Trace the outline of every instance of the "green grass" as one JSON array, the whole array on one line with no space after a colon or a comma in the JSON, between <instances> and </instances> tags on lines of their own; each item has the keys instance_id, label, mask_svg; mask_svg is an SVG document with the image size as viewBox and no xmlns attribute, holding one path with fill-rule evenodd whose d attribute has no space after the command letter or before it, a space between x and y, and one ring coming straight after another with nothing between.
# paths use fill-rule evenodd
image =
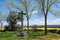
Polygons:
<instances>
[{"instance_id":1,"label":"green grass","mask_svg":"<svg viewBox=\"0 0 60 40\"><path fill-rule=\"evenodd\" d=\"M18 37L17 36L18 32L14 32L16 33L12 32L14 31L10 32L6 31L8 32L0 32L0 40L50 40L54 39L55 40L59 40L60 36L60 34L53 33L49 33L46 35L44 35L44 32L38 32L40 31L34 32L35 31L30 31L28 35L30 36L24 38Z\"/></svg>"}]
</instances>

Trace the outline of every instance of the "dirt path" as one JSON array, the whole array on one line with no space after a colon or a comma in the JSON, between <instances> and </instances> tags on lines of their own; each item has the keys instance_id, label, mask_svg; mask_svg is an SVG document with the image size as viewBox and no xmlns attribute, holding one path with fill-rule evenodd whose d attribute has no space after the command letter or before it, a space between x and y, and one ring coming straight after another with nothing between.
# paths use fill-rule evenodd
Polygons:
<instances>
[{"instance_id":1,"label":"dirt path","mask_svg":"<svg viewBox=\"0 0 60 40\"><path fill-rule=\"evenodd\" d=\"M56 39L51 39L54 40L60 40L60 38Z\"/></svg>"}]
</instances>

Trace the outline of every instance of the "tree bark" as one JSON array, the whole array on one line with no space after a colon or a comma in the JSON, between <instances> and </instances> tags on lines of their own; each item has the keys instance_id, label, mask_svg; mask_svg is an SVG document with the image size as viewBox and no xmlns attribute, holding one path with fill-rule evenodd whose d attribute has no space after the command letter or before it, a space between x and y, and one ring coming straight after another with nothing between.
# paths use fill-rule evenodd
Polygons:
<instances>
[{"instance_id":1,"label":"tree bark","mask_svg":"<svg viewBox=\"0 0 60 40\"><path fill-rule=\"evenodd\" d=\"M1 20L1 31L2 29L2 18Z\"/></svg>"},{"instance_id":2,"label":"tree bark","mask_svg":"<svg viewBox=\"0 0 60 40\"><path fill-rule=\"evenodd\" d=\"M45 15L45 35L47 35L47 15Z\"/></svg>"},{"instance_id":3,"label":"tree bark","mask_svg":"<svg viewBox=\"0 0 60 40\"><path fill-rule=\"evenodd\" d=\"M26 10L27 20L27 26L28 30L27 33L29 33L29 17L27 8L26 6Z\"/></svg>"},{"instance_id":4,"label":"tree bark","mask_svg":"<svg viewBox=\"0 0 60 40\"><path fill-rule=\"evenodd\" d=\"M28 32L26 33L29 33L29 16L27 14L27 24Z\"/></svg>"},{"instance_id":5,"label":"tree bark","mask_svg":"<svg viewBox=\"0 0 60 40\"><path fill-rule=\"evenodd\" d=\"M0 20L1 28L2 31L2 24Z\"/></svg>"},{"instance_id":6,"label":"tree bark","mask_svg":"<svg viewBox=\"0 0 60 40\"><path fill-rule=\"evenodd\" d=\"M1 26L1 31L2 29L2 24ZM1 20L0 23L1 25Z\"/></svg>"}]
</instances>

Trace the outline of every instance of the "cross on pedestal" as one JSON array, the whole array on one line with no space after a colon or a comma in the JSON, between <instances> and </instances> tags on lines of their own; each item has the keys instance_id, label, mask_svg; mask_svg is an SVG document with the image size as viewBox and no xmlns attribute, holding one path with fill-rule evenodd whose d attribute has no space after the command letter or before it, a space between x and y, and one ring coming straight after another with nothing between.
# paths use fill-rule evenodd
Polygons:
<instances>
[{"instance_id":1,"label":"cross on pedestal","mask_svg":"<svg viewBox=\"0 0 60 40\"><path fill-rule=\"evenodd\" d=\"M26 33L24 33L23 28L23 15L27 15L25 13L24 14L22 10L20 14L20 11L18 14L20 18L21 24L21 29L18 35L17 36L21 37L25 37L26 35Z\"/></svg>"}]
</instances>

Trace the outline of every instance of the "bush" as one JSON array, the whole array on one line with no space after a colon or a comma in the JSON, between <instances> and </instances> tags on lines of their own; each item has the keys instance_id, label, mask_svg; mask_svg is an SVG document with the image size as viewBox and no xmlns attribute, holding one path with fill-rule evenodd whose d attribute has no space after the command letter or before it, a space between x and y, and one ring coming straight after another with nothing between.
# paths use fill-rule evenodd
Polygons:
<instances>
[{"instance_id":1,"label":"bush","mask_svg":"<svg viewBox=\"0 0 60 40\"><path fill-rule=\"evenodd\" d=\"M57 33L60 34L60 30L58 30Z\"/></svg>"},{"instance_id":2,"label":"bush","mask_svg":"<svg viewBox=\"0 0 60 40\"><path fill-rule=\"evenodd\" d=\"M58 31L56 29L52 30L48 30L50 31L48 32L55 33Z\"/></svg>"},{"instance_id":3,"label":"bush","mask_svg":"<svg viewBox=\"0 0 60 40\"><path fill-rule=\"evenodd\" d=\"M35 32L36 30L37 32L37 28L36 28L31 29Z\"/></svg>"},{"instance_id":4,"label":"bush","mask_svg":"<svg viewBox=\"0 0 60 40\"><path fill-rule=\"evenodd\" d=\"M18 29L16 27L12 28L11 26L5 26L5 31L13 31Z\"/></svg>"},{"instance_id":5,"label":"bush","mask_svg":"<svg viewBox=\"0 0 60 40\"><path fill-rule=\"evenodd\" d=\"M44 31L41 29L37 30L39 29L36 30L39 31Z\"/></svg>"}]
</instances>

